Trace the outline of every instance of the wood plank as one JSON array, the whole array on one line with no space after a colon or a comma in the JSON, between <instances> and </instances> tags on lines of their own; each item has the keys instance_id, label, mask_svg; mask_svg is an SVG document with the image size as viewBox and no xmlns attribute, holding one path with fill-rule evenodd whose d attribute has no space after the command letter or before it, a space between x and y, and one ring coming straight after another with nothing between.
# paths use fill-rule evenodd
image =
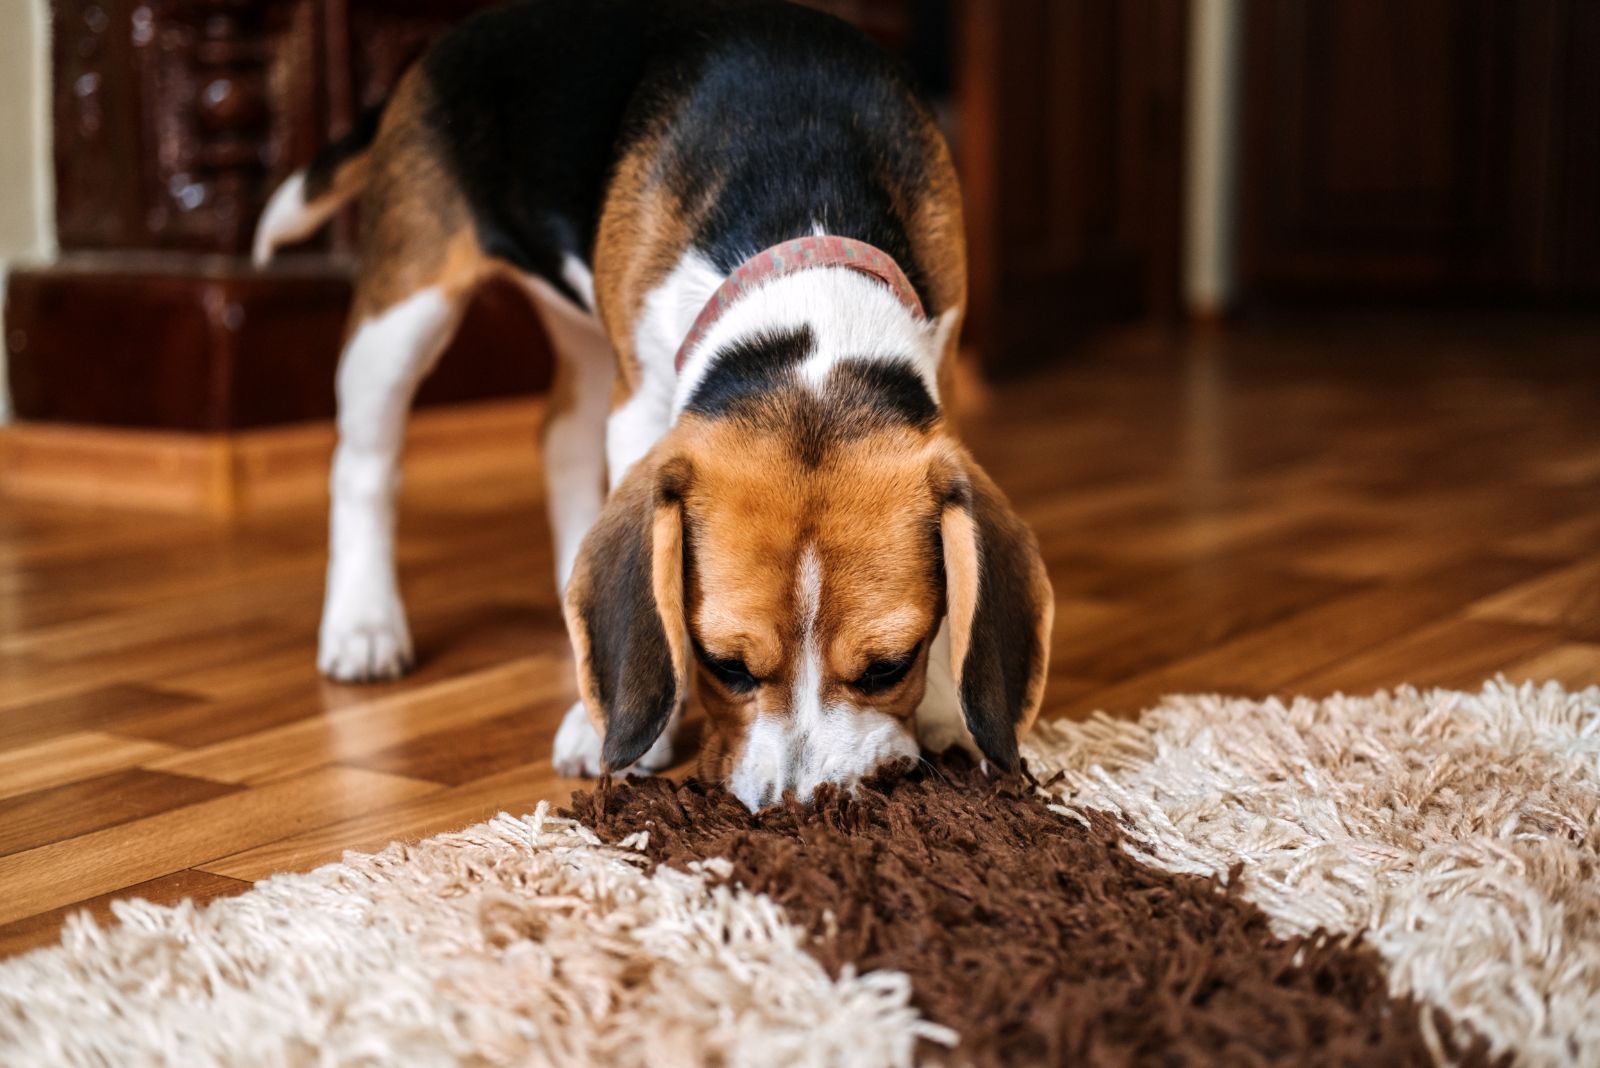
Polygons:
<instances>
[{"instance_id":1,"label":"wood plank","mask_svg":"<svg viewBox=\"0 0 1600 1068\"><path fill-rule=\"evenodd\" d=\"M173 553L171 547L142 567L140 560L94 560L71 563L71 580L53 580L56 589L71 589L73 584L114 585L117 601L111 610L83 614L52 627L35 627L0 639L0 653L37 655L46 660L111 654L157 640L174 640L208 633L219 625L245 623L278 614L296 603L315 599L319 569L312 558L265 562L249 568L228 568L222 554L212 554L201 548L185 553ZM197 614L196 602L226 595L213 613ZM211 566L204 566L208 554L219 557Z\"/></svg>"},{"instance_id":2,"label":"wood plank","mask_svg":"<svg viewBox=\"0 0 1600 1068\"><path fill-rule=\"evenodd\" d=\"M521 704L509 713L451 724L445 728L414 735L390 746L347 759L346 763L396 775L455 785L490 776L550 755L557 729L572 701L564 692L529 707Z\"/></svg>"},{"instance_id":3,"label":"wood plank","mask_svg":"<svg viewBox=\"0 0 1600 1068\"><path fill-rule=\"evenodd\" d=\"M360 701L360 695L335 693L318 678L307 678L302 672L273 671L274 656L268 652L257 659L262 675L245 695L224 699L209 699L179 708L155 711L126 720L117 728L120 734L192 748L200 748L282 726ZM306 647L304 637L296 636L288 641L301 665L314 652Z\"/></svg>"},{"instance_id":4,"label":"wood plank","mask_svg":"<svg viewBox=\"0 0 1600 1068\"><path fill-rule=\"evenodd\" d=\"M255 655L278 646L283 640L282 624L266 617L237 622L217 621L211 630L175 638L141 640L113 652L73 659L66 650L56 650L47 655L12 656L0 654L0 675L13 689L32 694L32 700L46 700L116 683L142 673L152 681L180 671L222 663L248 664Z\"/></svg>"},{"instance_id":5,"label":"wood plank","mask_svg":"<svg viewBox=\"0 0 1600 1068\"><path fill-rule=\"evenodd\" d=\"M1538 577L1486 597L1471 606L1470 612L1474 617L1556 627L1569 636L1590 640L1600 640L1600 556L1543 573Z\"/></svg>"},{"instance_id":6,"label":"wood plank","mask_svg":"<svg viewBox=\"0 0 1600 1068\"><path fill-rule=\"evenodd\" d=\"M1505 588L1540 570L1540 565L1528 561L1489 559L1477 560L1408 582L1365 590L1328 601L1197 654L1181 659L1121 683L1093 690L1070 704L1074 712L1084 714L1098 709L1125 716L1137 713L1167 693L1224 691L1249 697L1274 694L1296 679L1406 635L1461 610L1489 590ZM1405 682L1406 678L1395 678L1389 684Z\"/></svg>"},{"instance_id":7,"label":"wood plank","mask_svg":"<svg viewBox=\"0 0 1600 1068\"><path fill-rule=\"evenodd\" d=\"M1359 694L1406 684L1422 688L1437 687L1474 689L1503 665L1552 649L1560 638L1549 629L1472 619L1452 618L1402 636L1286 683L1285 690L1316 697L1335 692Z\"/></svg>"},{"instance_id":8,"label":"wood plank","mask_svg":"<svg viewBox=\"0 0 1600 1068\"><path fill-rule=\"evenodd\" d=\"M1558 645L1511 664L1503 670L1507 678L1514 682L1530 681L1540 683L1554 681L1569 689L1580 689L1592 686L1600 686L1600 643L1571 642Z\"/></svg>"},{"instance_id":9,"label":"wood plank","mask_svg":"<svg viewBox=\"0 0 1600 1068\"><path fill-rule=\"evenodd\" d=\"M27 918L0 926L0 959L53 944L59 940L62 927L70 917L81 912L87 912L103 925L114 921L116 902L144 900L157 904L173 904L186 899L204 902L241 893L251 888L252 883L193 869L187 869L33 915Z\"/></svg>"},{"instance_id":10,"label":"wood plank","mask_svg":"<svg viewBox=\"0 0 1600 1068\"><path fill-rule=\"evenodd\" d=\"M321 770L0 858L0 885L7 889L0 897L0 924L126 887L405 799L436 791L436 785L355 769L333 767Z\"/></svg>"},{"instance_id":11,"label":"wood plank","mask_svg":"<svg viewBox=\"0 0 1600 1068\"><path fill-rule=\"evenodd\" d=\"M225 436L68 426L18 425L0 430L0 490L14 498L30 498L92 506L212 515L227 515L232 509L229 448Z\"/></svg>"},{"instance_id":12,"label":"wood plank","mask_svg":"<svg viewBox=\"0 0 1600 1068\"><path fill-rule=\"evenodd\" d=\"M1507 539L1505 546L1509 552L1571 560L1594 552L1600 545L1600 506L1588 513L1566 521L1540 527Z\"/></svg>"},{"instance_id":13,"label":"wood plank","mask_svg":"<svg viewBox=\"0 0 1600 1068\"><path fill-rule=\"evenodd\" d=\"M594 785L589 782L555 776L546 760L516 767L455 787L399 803L393 807L313 829L200 865L206 871L239 879L258 880L279 872L309 870L322 864L340 860L346 851L375 852L393 841L418 841L428 836L473 825L504 811L519 815L533 810L542 799L562 804L573 790Z\"/></svg>"},{"instance_id":14,"label":"wood plank","mask_svg":"<svg viewBox=\"0 0 1600 1068\"><path fill-rule=\"evenodd\" d=\"M42 700L22 700L0 715L0 750L33 744L63 735L82 732L114 731L131 720L153 713L192 708L202 703L194 695L144 683L112 682L82 689ZM18 682L17 695L20 699L28 691Z\"/></svg>"},{"instance_id":15,"label":"wood plank","mask_svg":"<svg viewBox=\"0 0 1600 1068\"><path fill-rule=\"evenodd\" d=\"M0 429L0 491L15 499L214 517L231 517L256 509L324 500L326 476L335 436L330 425L320 422L231 433L208 433L25 422ZM458 475L465 464L507 466L506 440L523 440L528 454L543 406L541 398L525 397L417 411L410 421L406 444L419 477Z\"/></svg>"},{"instance_id":16,"label":"wood plank","mask_svg":"<svg viewBox=\"0 0 1600 1068\"><path fill-rule=\"evenodd\" d=\"M174 754L177 750L172 746L97 732L74 732L40 743L12 748L0 747L0 800L90 778Z\"/></svg>"},{"instance_id":17,"label":"wood plank","mask_svg":"<svg viewBox=\"0 0 1600 1068\"><path fill-rule=\"evenodd\" d=\"M1136 596L1115 619L1079 621L1067 616L1068 635L1058 639L1051 669L1087 680L1110 682L1131 677L1187 655L1191 656L1353 591L1350 583L1288 573L1270 573L1212 562L1171 575Z\"/></svg>"},{"instance_id":18,"label":"wood plank","mask_svg":"<svg viewBox=\"0 0 1600 1068\"><path fill-rule=\"evenodd\" d=\"M528 711L541 702L570 697L576 686L565 674L571 669L548 657L527 657L464 677L397 691L386 696L238 738L151 761L151 769L230 782L264 782L340 761L350 761L444 728L461 728L512 710Z\"/></svg>"},{"instance_id":19,"label":"wood plank","mask_svg":"<svg viewBox=\"0 0 1600 1068\"><path fill-rule=\"evenodd\" d=\"M133 768L0 800L0 856L10 854L219 797L238 789L229 785Z\"/></svg>"},{"instance_id":20,"label":"wood plank","mask_svg":"<svg viewBox=\"0 0 1600 1068\"><path fill-rule=\"evenodd\" d=\"M1314 498L1306 501L1278 502L1269 507L1228 509L1219 511L1181 509L1164 522L1130 525L1124 520L1115 524L1121 528L1109 551L1117 557L1163 561L1175 558L1205 558L1219 555L1253 543L1270 542L1274 536L1307 522L1325 518L1325 505Z\"/></svg>"},{"instance_id":21,"label":"wood plank","mask_svg":"<svg viewBox=\"0 0 1600 1068\"><path fill-rule=\"evenodd\" d=\"M1452 536L1419 537L1413 530L1390 528L1380 533L1345 540L1320 550L1300 554L1295 567L1307 573L1350 579L1402 579L1457 564L1479 553L1483 538L1478 531L1463 530Z\"/></svg>"}]
</instances>

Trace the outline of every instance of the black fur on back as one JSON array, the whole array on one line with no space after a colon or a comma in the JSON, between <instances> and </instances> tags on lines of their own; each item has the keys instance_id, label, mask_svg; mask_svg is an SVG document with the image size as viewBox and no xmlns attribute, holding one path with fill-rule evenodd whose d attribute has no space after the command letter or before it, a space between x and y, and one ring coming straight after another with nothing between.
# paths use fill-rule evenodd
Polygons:
<instances>
[{"instance_id":1,"label":"black fur on back","mask_svg":"<svg viewBox=\"0 0 1600 1068\"><path fill-rule=\"evenodd\" d=\"M724 273L767 246L812 233L814 226L881 247L898 261L930 311L925 269L914 257L894 191L919 187L926 160L925 113L902 69L853 28L827 15L776 0L525 0L473 17L439 43L423 61L433 103L429 121L439 135L487 251L575 296L559 273L564 254L590 264L605 190L620 158L644 136L663 133L656 174L679 201L698 209L694 243Z\"/></svg>"}]
</instances>

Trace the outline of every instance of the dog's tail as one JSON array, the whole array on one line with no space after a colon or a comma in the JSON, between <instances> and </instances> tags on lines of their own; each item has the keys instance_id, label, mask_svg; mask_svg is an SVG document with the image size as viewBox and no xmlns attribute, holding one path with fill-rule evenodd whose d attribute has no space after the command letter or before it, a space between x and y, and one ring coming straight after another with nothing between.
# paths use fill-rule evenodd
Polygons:
<instances>
[{"instance_id":1,"label":"dog's tail","mask_svg":"<svg viewBox=\"0 0 1600 1068\"><path fill-rule=\"evenodd\" d=\"M367 184L370 151L377 134L384 105L367 110L345 135L322 149L307 167L292 174L274 191L261 215L254 237L252 259L257 266L266 265L278 247L309 237L319 229L346 203L361 192Z\"/></svg>"}]
</instances>

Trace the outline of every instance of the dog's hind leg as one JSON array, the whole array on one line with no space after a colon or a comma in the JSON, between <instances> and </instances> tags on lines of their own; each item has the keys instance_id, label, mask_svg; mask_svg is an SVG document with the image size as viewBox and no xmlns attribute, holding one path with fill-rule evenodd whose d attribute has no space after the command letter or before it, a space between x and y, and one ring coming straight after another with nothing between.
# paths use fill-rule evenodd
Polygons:
<instances>
[{"instance_id":1,"label":"dog's hind leg","mask_svg":"<svg viewBox=\"0 0 1600 1068\"><path fill-rule=\"evenodd\" d=\"M330 552L318 655L319 670L337 681L394 679L410 666L413 651L395 571L395 510L405 426L414 392L452 337L472 291L491 268L475 237L463 202L441 163L414 139L380 133L373 154L365 198L360 268L346 341L337 372L338 439L331 479ZM416 106L415 94L404 85L390 106L390 116Z\"/></svg>"}]
</instances>

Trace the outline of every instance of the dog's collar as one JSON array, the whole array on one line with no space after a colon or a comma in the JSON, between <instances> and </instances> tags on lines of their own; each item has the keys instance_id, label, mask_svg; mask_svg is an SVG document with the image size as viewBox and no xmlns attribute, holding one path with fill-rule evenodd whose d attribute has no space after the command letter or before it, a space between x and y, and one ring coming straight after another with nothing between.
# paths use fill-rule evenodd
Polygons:
<instances>
[{"instance_id":1,"label":"dog's collar","mask_svg":"<svg viewBox=\"0 0 1600 1068\"><path fill-rule=\"evenodd\" d=\"M904 272L888 253L864 241L832 235L802 237L771 246L745 261L728 276L702 308L675 357L675 369L681 372L690 351L702 341L713 325L741 295L774 278L809 269L828 267L843 267L868 275L884 283L901 303L920 319L925 317L922 303Z\"/></svg>"}]
</instances>

